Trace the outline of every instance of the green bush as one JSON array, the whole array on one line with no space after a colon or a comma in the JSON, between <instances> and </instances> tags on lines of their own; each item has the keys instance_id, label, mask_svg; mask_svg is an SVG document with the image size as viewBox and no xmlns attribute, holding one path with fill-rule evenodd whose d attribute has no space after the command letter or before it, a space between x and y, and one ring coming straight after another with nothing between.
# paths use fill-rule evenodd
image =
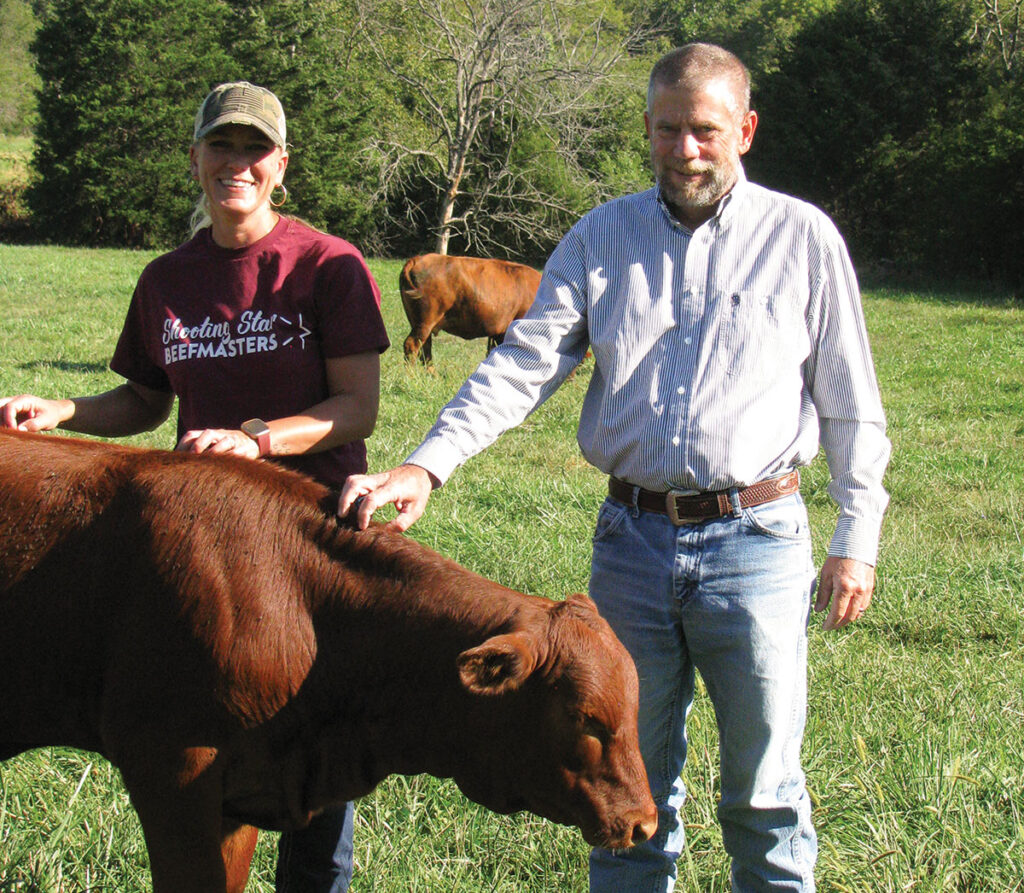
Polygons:
<instances>
[{"instance_id":1,"label":"green bush","mask_svg":"<svg viewBox=\"0 0 1024 893\"><path fill-rule=\"evenodd\" d=\"M0 238L9 241L14 241L25 235L28 231L30 216L26 196L30 180L30 169L31 139L27 137L7 137L0 140Z\"/></svg>"},{"instance_id":2,"label":"green bush","mask_svg":"<svg viewBox=\"0 0 1024 893\"><path fill-rule=\"evenodd\" d=\"M327 13L338 8L317 2L246 3L212 0L53 0L46 5L33 47L44 86L40 93L35 166L40 176L28 193L38 232L49 241L70 244L152 247L177 244L187 236L187 220L200 191L190 177L187 152L196 108L211 87L223 81L245 79L268 86L280 96L288 116L292 157L287 181L292 198L287 209L324 228L353 238L376 225L357 154L352 149L361 128L370 127L374 96L362 77L345 72L337 59L345 47Z\"/></svg>"},{"instance_id":3,"label":"green bush","mask_svg":"<svg viewBox=\"0 0 1024 893\"><path fill-rule=\"evenodd\" d=\"M780 58L778 69L764 75L754 97L762 120L747 167L753 178L821 205L836 219L859 263L883 260L889 268L938 280L951 276L987 279L1019 288L1024 284L1024 249L1019 222L1024 213L1024 143L1019 124L1024 108L1020 80L993 66L989 48L972 38L971 8L957 0L840 0L834 8L806 24L792 39L791 51Z\"/></svg>"},{"instance_id":4,"label":"green bush","mask_svg":"<svg viewBox=\"0 0 1024 893\"><path fill-rule=\"evenodd\" d=\"M36 27L36 21L29 0L0 0L0 134L26 136L31 132L35 114L35 103L34 90L38 88L39 81L33 67L29 44Z\"/></svg>"},{"instance_id":5,"label":"green bush","mask_svg":"<svg viewBox=\"0 0 1024 893\"><path fill-rule=\"evenodd\" d=\"M38 176L28 195L37 231L49 241L74 244L149 246L179 243L186 232L186 222L197 191L190 181L187 152L195 109L211 83L236 76L235 64L219 46L228 26L228 8L222 3L185 0L53 0L46 6L33 47L43 85L39 95L35 166Z\"/></svg>"}]
</instances>

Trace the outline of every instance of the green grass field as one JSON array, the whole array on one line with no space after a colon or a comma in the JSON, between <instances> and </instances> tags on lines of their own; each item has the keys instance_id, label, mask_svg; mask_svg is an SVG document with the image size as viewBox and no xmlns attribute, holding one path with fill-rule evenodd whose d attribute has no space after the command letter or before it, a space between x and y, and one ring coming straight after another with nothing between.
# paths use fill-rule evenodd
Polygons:
<instances>
[{"instance_id":1,"label":"green grass field","mask_svg":"<svg viewBox=\"0 0 1024 893\"><path fill-rule=\"evenodd\" d=\"M886 480L893 500L885 525L874 605L862 622L836 634L811 627L810 717L804 752L820 838L819 887L829 891L1024 891L1024 306L992 296L870 291L864 301L895 453ZM580 458L573 434L589 371L586 367L543 407L461 471L438 493L411 535L476 571L525 591L555 598L586 588L592 523L606 482ZM421 777L391 779L358 806L355 892L584 891L587 850L578 833L529 816L497 817L467 802L450 783ZM95 754L45 748L0 765L0 891L136 891L148 889L147 861L139 827L115 771ZM89 393L118 383L106 368L136 277L151 253L0 246L0 395L32 390L50 396ZM404 365L400 345L407 332L396 286L399 261L371 262L383 290L385 316L394 346L383 358L382 414L370 446L371 469L401 462L484 352L484 344L441 336L434 345L435 373ZM703 694L690 717L688 840L677 889L689 893L728 890L728 872L715 817L718 754L713 714ZM803 488L821 552L835 513L825 492L827 472L821 459L807 471ZM272 891L275 835L263 834L248 889ZM135 443L170 447L174 431L170 423Z\"/></svg>"}]
</instances>

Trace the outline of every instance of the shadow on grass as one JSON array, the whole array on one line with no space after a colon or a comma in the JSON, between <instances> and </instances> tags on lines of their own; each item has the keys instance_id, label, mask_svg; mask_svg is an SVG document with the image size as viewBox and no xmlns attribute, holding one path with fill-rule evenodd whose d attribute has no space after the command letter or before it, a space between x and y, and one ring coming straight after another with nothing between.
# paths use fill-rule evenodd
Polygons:
<instances>
[{"instance_id":1,"label":"shadow on grass","mask_svg":"<svg viewBox=\"0 0 1024 893\"><path fill-rule=\"evenodd\" d=\"M20 369L36 371L45 370L53 370L78 373L102 373L108 371L107 363L99 362L43 361L33 361L19 365Z\"/></svg>"}]
</instances>

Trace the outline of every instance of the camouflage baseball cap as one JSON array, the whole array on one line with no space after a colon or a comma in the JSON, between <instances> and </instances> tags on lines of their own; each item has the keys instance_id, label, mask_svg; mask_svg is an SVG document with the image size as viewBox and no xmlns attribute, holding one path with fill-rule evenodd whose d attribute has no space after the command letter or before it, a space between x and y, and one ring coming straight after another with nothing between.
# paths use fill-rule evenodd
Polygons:
<instances>
[{"instance_id":1,"label":"camouflage baseball cap","mask_svg":"<svg viewBox=\"0 0 1024 893\"><path fill-rule=\"evenodd\" d=\"M203 101L195 118L193 142L197 142L214 129L227 124L239 124L255 126L276 144L283 149L286 144L286 125L284 112L279 100L271 91L245 81L222 84L214 88Z\"/></svg>"}]
</instances>

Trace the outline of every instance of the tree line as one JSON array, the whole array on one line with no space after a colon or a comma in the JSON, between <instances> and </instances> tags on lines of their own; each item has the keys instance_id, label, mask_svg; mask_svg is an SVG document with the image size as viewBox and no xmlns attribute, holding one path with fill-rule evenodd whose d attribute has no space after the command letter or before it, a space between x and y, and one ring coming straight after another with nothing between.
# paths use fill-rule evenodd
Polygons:
<instances>
[{"instance_id":1,"label":"tree line","mask_svg":"<svg viewBox=\"0 0 1024 893\"><path fill-rule=\"evenodd\" d=\"M1023 0L227 0L33 0L38 29L31 46L38 78L33 179L28 195L33 237L61 243L162 247L181 242L198 189L189 179L186 153L196 106L212 85L230 79L249 79L277 91L289 115L289 211L357 243L368 254L404 255L437 249L541 262L567 228L594 203L651 184L642 119L647 74L654 59L669 47L696 39L720 42L749 65L761 124L746 166L749 178L810 200L832 213L846 236L856 261L938 276L981 277L1019 289L1024 285L1024 87Z\"/></svg>"}]
</instances>

